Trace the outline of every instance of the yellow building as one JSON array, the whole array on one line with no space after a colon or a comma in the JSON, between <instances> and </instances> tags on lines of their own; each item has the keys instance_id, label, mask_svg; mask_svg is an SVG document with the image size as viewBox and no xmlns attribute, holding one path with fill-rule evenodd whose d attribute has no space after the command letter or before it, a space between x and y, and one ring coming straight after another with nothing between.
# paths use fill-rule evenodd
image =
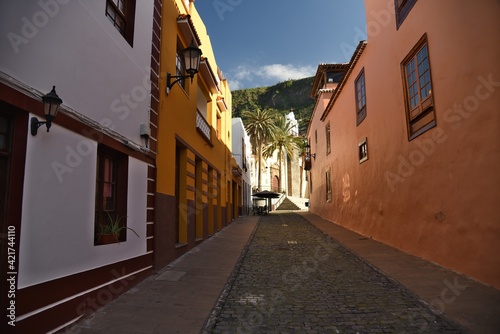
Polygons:
<instances>
[{"instance_id":1,"label":"yellow building","mask_svg":"<svg viewBox=\"0 0 500 334\"><path fill-rule=\"evenodd\" d=\"M161 47L160 54L160 71L158 129L152 128L152 140L157 140L157 155L154 235L153 239L156 268L160 268L179 256L227 225L238 214L234 207L240 189L237 173L233 172L234 168L231 153L231 94L226 80L217 65L211 43L204 24L196 10L192 0L165 0L162 7ZM167 76L186 75L182 51L192 44L201 49L202 53L199 71L193 78L182 79L167 89Z\"/></svg>"}]
</instances>

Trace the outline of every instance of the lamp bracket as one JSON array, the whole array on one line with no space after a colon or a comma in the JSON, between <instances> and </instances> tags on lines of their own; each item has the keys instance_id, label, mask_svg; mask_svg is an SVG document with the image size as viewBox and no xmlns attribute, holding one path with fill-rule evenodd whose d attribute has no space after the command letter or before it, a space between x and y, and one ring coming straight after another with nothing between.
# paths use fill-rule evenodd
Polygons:
<instances>
[{"instance_id":1,"label":"lamp bracket","mask_svg":"<svg viewBox=\"0 0 500 334\"><path fill-rule=\"evenodd\" d=\"M48 119L51 117L47 116L47 120L45 121L39 121L37 117L33 117L31 118L30 127L30 131L32 136L36 136L37 134L38 128L45 124L47 129L47 131L48 133L51 126L52 120L53 119Z\"/></svg>"},{"instance_id":2,"label":"lamp bracket","mask_svg":"<svg viewBox=\"0 0 500 334\"><path fill-rule=\"evenodd\" d=\"M31 120L31 134L32 136L36 136L38 129L38 128L44 124L48 123L46 122L37 120L39 119L35 117L32 117ZM49 132L49 130L47 127L47 132Z\"/></svg>"},{"instance_id":3,"label":"lamp bracket","mask_svg":"<svg viewBox=\"0 0 500 334\"><path fill-rule=\"evenodd\" d=\"M167 73L167 79L166 94L168 95L173 85L180 81L180 80L188 78L191 78L191 83L193 79L195 73L186 75L180 75L178 76L172 75L169 73ZM172 79L176 79L172 82L171 81Z\"/></svg>"}]
</instances>

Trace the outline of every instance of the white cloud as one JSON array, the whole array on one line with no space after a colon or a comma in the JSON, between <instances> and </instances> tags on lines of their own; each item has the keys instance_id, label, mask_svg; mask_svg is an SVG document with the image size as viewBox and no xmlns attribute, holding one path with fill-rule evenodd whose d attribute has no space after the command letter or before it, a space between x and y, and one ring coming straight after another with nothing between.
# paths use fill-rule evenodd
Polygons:
<instances>
[{"instance_id":1,"label":"white cloud","mask_svg":"<svg viewBox=\"0 0 500 334\"><path fill-rule=\"evenodd\" d=\"M245 88L264 86L268 86L291 79L294 80L314 76L316 72L316 67L310 65L302 66L298 66L290 64L270 64L272 65L256 66L240 65L235 69L229 72L227 76L231 90L235 90Z\"/></svg>"},{"instance_id":2,"label":"white cloud","mask_svg":"<svg viewBox=\"0 0 500 334\"><path fill-rule=\"evenodd\" d=\"M296 66L289 64L285 65L281 64L273 64L271 65L267 65L260 67L260 70L256 74L267 79L274 79L279 81L277 82L285 81L291 79L299 79L315 75L316 68L310 65L304 66Z\"/></svg>"}]
</instances>

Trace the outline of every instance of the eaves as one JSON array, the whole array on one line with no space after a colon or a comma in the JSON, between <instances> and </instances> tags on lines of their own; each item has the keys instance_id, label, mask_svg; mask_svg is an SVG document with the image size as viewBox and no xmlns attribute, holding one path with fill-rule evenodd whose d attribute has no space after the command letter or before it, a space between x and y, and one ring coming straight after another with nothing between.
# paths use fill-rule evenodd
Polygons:
<instances>
[{"instance_id":1,"label":"eaves","mask_svg":"<svg viewBox=\"0 0 500 334\"><path fill-rule=\"evenodd\" d=\"M201 44L201 41L190 15L188 14L181 14L177 19L177 21L178 27L182 35L187 43L189 43L192 41L198 48Z\"/></svg>"},{"instance_id":2,"label":"eaves","mask_svg":"<svg viewBox=\"0 0 500 334\"><path fill-rule=\"evenodd\" d=\"M326 118L333 106L336 100L340 94L352 71L357 62L361 56L367 44L367 41L360 41L350 60L349 65L347 71L340 82L336 88L334 93L331 98L320 119L322 122Z\"/></svg>"}]
</instances>

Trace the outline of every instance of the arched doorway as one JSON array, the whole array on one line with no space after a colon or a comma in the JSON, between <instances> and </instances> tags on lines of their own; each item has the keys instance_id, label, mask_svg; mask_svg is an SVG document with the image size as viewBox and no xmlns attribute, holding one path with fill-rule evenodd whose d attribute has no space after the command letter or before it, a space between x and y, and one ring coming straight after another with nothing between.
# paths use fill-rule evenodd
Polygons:
<instances>
[{"instance_id":1,"label":"arched doorway","mask_svg":"<svg viewBox=\"0 0 500 334\"><path fill-rule=\"evenodd\" d=\"M279 185L279 177L275 175L274 176L272 180L272 188L271 190L275 192L280 192Z\"/></svg>"}]
</instances>

